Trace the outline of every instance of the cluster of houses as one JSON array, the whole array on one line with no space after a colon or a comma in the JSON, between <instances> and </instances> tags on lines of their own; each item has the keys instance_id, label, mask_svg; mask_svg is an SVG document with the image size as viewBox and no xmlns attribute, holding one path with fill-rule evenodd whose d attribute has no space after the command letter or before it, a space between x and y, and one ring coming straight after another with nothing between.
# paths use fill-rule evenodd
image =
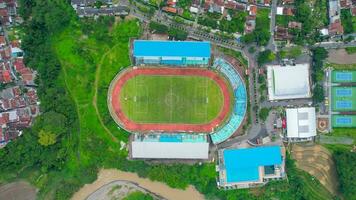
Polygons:
<instances>
[{"instance_id":1,"label":"cluster of houses","mask_svg":"<svg viewBox=\"0 0 356 200\"><path fill-rule=\"evenodd\" d=\"M6 25L10 25L15 23L16 22L20 22L21 20L21 18L17 15L17 11L16 9L18 6L16 0L0 0L0 20L1 24Z\"/></svg>"},{"instance_id":2,"label":"cluster of houses","mask_svg":"<svg viewBox=\"0 0 356 200\"><path fill-rule=\"evenodd\" d=\"M71 3L72 6L77 13L79 17L86 17L107 16L123 16L128 15L129 11L127 5L120 5L120 6L113 4L112 0L72 0Z\"/></svg>"},{"instance_id":3,"label":"cluster of houses","mask_svg":"<svg viewBox=\"0 0 356 200\"><path fill-rule=\"evenodd\" d=\"M281 25L277 25L275 28L274 39L277 41L281 41L290 40L294 37L293 36L290 32L292 31L290 30L296 29L300 30L302 27L302 23L295 21L289 21L287 25L285 26ZM284 17L294 16L295 14L295 9L293 5L294 1L295 0L282 0L278 6L276 12L277 17L280 16L286 16Z\"/></svg>"},{"instance_id":4,"label":"cluster of houses","mask_svg":"<svg viewBox=\"0 0 356 200\"><path fill-rule=\"evenodd\" d=\"M9 29L14 25L22 22L16 11L17 5L16 1L12 0L2 0L0 3L0 19L1 23L0 32L0 83L1 87L0 94L0 147L3 147L10 141L21 135L23 129L29 127L33 123L33 119L39 114L39 102L35 86L35 82L36 72L25 66L23 58L24 53L21 47L21 41L16 39L10 40L7 31Z\"/></svg>"},{"instance_id":5,"label":"cluster of houses","mask_svg":"<svg viewBox=\"0 0 356 200\"><path fill-rule=\"evenodd\" d=\"M356 16L356 0L340 0L340 5L341 9L349 9L351 13L352 16Z\"/></svg>"}]
</instances>

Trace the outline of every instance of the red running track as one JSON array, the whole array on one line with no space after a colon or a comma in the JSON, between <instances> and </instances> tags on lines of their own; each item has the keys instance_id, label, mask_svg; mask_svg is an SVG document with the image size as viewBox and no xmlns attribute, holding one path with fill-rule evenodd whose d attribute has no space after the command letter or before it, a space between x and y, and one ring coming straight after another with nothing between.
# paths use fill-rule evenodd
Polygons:
<instances>
[{"instance_id":1,"label":"red running track","mask_svg":"<svg viewBox=\"0 0 356 200\"><path fill-rule=\"evenodd\" d=\"M126 71L121 74L114 80L111 91L111 99L109 103L114 118L119 124L123 125L126 130L131 131L146 132L150 131L179 132L211 132L222 123L229 113L231 104L231 98L227 84L225 80L219 75L211 70L199 68L133 68ZM223 107L218 115L215 119L208 123L204 124L185 124L177 123L179 124L159 123L137 123L129 119L123 112L121 108L120 101L120 93L121 89L127 80L128 80L138 75L175 75L200 76L207 77L215 81L219 86L223 94L224 98Z\"/></svg>"}]
</instances>

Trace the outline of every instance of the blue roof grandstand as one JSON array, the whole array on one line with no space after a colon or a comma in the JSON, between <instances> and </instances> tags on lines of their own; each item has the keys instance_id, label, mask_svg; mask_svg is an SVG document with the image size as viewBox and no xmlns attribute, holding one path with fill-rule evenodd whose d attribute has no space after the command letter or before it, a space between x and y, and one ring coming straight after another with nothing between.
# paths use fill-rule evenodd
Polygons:
<instances>
[{"instance_id":1,"label":"blue roof grandstand","mask_svg":"<svg viewBox=\"0 0 356 200\"><path fill-rule=\"evenodd\" d=\"M211 46L210 42L181 41L161 41L139 40L135 40L133 44L133 55L136 64L153 64L174 65L178 66L193 65L204 65L208 64L211 56Z\"/></svg>"}]
</instances>

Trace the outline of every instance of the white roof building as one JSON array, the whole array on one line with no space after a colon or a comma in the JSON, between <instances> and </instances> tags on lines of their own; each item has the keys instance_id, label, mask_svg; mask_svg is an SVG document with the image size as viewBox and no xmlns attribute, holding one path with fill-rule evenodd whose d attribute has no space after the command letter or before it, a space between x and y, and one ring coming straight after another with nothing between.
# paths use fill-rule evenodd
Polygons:
<instances>
[{"instance_id":1,"label":"white roof building","mask_svg":"<svg viewBox=\"0 0 356 200\"><path fill-rule=\"evenodd\" d=\"M143 135L135 135L135 137L131 144L131 157L138 159L200 159L204 160L209 158L209 145L206 135L187 135L181 134L177 135L173 134L161 134L153 135L154 134L142 136Z\"/></svg>"},{"instance_id":2,"label":"white roof building","mask_svg":"<svg viewBox=\"0 0 356 200\"><path fill-rule=\"evenodd\" d=\"M276 14L279 15L283 15L283 9L285 8L281 7L277 7L277 9Z\"/></svg>"},{"instance_id":3,"label":"white roof building","mask_svg":"<svg viewBox=\"0 0 356 200\"><path fill-rule=\"evenodd\" d=\"M294 66L289 65L285 66L275 65L271 65L267 66L267 71L268 93L268 97L270 101L287 99L310 98L311 96L309 74L309 64L297 64Z\"/></svg>"},{"instance_id":4,"label":"white roof building","mask_svg":"<svg viewBox=\"0 0 356 200\"><path fill-rule=\"evenodd\" d=\"M289 140L296 141L310 140L314 137L316 136L316 119L315 108L313 107L304 107L302 108L296 108L286 109L287 131L287 137Z\"/></svg>"}]
</instances>

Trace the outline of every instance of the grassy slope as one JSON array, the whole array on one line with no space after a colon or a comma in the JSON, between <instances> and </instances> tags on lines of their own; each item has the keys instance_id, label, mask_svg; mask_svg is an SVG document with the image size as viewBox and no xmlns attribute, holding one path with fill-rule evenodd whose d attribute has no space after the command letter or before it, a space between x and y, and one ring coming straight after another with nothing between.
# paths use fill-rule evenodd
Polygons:
<instances>
[{"instance_id":1,"label":"grassy slope","mask_svg":"<svg viewBox=\"0 0 356 200\"><path fill-rule=\"evenodd\" d=\"M122 89L120 99L124 113L131 119L140 123L189 123L198 124L207 123L216 118L222 108L223 100L222 94L217 84L210 79L205 77L183 76L178 76L174 77L170 76L137 76L127 81ZM208 103L205 99L209 99Z\"/></svg>"},{"instance_id":2,"label":"grassy slope","mask_svg":"<svg viewBox=\"0 0 356 200\"><path fill-rule=\"evenodd\" d=\"M86 166L94 165L97 160L105 159L101 154L105 151L108 158L127 153L125 152L120 152L119 148L118 140L127 141L127 134L119 130L111 123L104 127L101 121L102 119L98 116L93 102L96 89L95 80L97 72L101 73L97 77L102 78L98 83L98 105L100 112L108 112L106 106L106 92L104 96L101 91L108 87L109 80L116 74L120 67L128 66L130 62L127 54L128 50L128 38L119 35L114 32L117 30L127 30L127 35L132 36L137 36L139 31L136 21L131 21L120 24L114 28L112 35L115 40L111 43L98 42L94 39L90 37L84 37L77 25L73 25L59 35L55 36L53 42L54 49L62 65L63 70L61 75L65 82L67 88L75 102L79 116L80 130L78 134L79 140L78 150L73 154L68 166L69 171L74 172L79 169L81 165ZM85 57L79 53L78 48L85 52ZM94 147L97 151L92 151ZM112 133L116 136L114 139ZM105 98L105 103L102 102ZM92 63L98 63L97 65Z\"/></svg>"}]
</instances>

